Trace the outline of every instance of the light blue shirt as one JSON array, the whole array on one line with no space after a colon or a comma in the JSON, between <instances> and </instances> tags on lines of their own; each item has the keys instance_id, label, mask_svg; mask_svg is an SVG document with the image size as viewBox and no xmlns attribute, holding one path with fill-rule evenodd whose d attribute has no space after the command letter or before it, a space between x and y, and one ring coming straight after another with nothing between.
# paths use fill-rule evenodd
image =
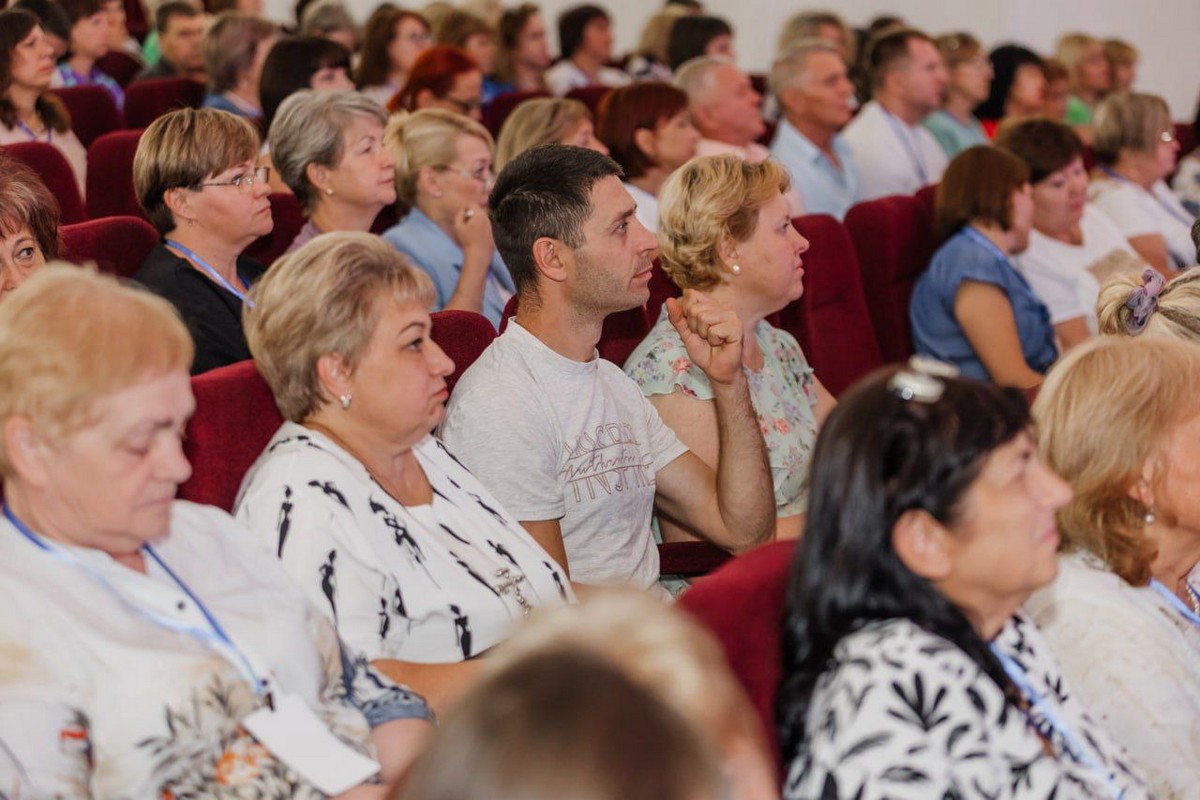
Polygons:
<instances>
[{"instance_id":1,"label":"light blue shirt","mask_svg":"<svg viewBox=\"0 0 1200 800\"><path fill-rule=\"evenodd\" d=\"M463 253L459 245L421 211L414 207L402 220L383 234L383 238L432 277L436 293L436 310L444 307L456 289L462 271ZM513 280L498 251L494 252L484 290L482 314L498 327L506 301L515 291Z\"/></svg>"},{"instance_id":2,"label":"light blue shirt","mask_svg":"<svg viewBox=\"0 0 1200 800\"><path fill-rule=\"evenodd\" d=\"M790 174L793 187L799 191L807 213L828 214L842 220L849 208L860 200L859 179L850 148L838 134L834 136L832 144L833 150L842 165L840 169L813 143L786 120L781 120L770 148L772 155L783 164Z\"/></svg>"}]
</instances>

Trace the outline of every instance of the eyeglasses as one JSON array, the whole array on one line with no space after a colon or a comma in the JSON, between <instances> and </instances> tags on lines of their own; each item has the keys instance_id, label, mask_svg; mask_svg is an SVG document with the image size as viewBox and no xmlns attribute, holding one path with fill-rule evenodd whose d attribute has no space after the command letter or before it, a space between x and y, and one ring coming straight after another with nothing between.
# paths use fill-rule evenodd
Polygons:
<instances>
[{"instance_id":1,"label":"eyeglasses","mask_svg":"<svg viewBox=\"0 0 1200 800\"><path fill-rule=\"evenodd\" d=\"M271 167L257 167L248 174L242 175L225 182L206 182L197 184L196 188L230 186L237 187L242 194L249 194L257 182L266 185L269 181Z\"/></svg>"},{"instance_id":2,"label":"eyeglasses","mask_svg":"<svg viewBox=\"0 0 1200 800\"><path fill-rule=\"evenodd\" d=\"M1160 134L1159 138L1162 143L1171 144L1177 141L1176 137L1172 131L1164 131Z\"/></svg>"},{"instance_id":3,"label":"eyeglasses","mask_svg":"<svg viewBox=\"0 0 1200 800\"><path fill-rule=\"evenodd\" d=\"M467 170L448 165L443 165L439 169L443 171L452 172L466 178L480 183L489 188L495 183L495 176L489 167L481 167L475 170Z\"/></svg>"},{"instance_id":4,"label":"eyeglasses","mask_svg":"<svg viewBox=\"0 0 1200 800\"><path fill-rule=\"evenodd\" d=\"M483 104L481 98L474 98L470 100L464 100L447 95L441 98L441 99L452 104L464 115L469 115L472 111L482 109Z\"/></svg>"}]
</instances>

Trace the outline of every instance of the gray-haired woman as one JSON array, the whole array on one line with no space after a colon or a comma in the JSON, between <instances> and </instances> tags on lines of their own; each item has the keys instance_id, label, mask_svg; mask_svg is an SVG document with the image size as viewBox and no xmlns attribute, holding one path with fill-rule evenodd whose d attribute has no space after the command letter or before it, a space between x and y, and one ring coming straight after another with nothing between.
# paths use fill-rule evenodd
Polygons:
<instances>
[{"instance_id":1,"label":"gray-haired woman","mask_svg":"<svg viewBox=\"0 0 1200 800\"><path fill-rule=\"evenodd\" d=\"M386 113L378 104L352 91L305 91L294 93L279 108L269 134L269 143L273 161L281 177L304 207L309 219L289 248L290 253L319 234L334 231L367 232L381 210L396 200L394 157L382 143Z\"/></svg>"}]
</instances>

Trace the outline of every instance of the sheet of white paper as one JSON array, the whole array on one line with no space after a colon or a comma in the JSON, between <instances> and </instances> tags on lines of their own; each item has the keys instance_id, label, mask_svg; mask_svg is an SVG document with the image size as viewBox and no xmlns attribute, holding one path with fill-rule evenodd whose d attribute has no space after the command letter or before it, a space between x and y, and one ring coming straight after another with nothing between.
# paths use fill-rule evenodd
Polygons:
<instances>
[{"instance_id":1,"label":"sheet of white paper","mask_svg":"<svg viewBox=\"0 0 1200 800\"><path fill-rule=\"evenodd\" d=\"M360 784L380 770L379 764L354 750L336 738L304 702L293 694L276 698L274 711L264 707L246 717L242 723L258 742L305 779L327 795L337 795Z\"/></svg>"}]
</instances>

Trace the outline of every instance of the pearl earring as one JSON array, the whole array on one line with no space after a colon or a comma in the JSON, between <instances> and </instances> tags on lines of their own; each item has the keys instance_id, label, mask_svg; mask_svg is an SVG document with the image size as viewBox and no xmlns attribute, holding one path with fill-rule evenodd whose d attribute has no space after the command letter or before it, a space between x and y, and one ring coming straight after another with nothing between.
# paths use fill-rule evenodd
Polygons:
<instances>
[{"instance_id":1,"label":"pearl earring","mask_svg":"<svg viewBox=\"0 0 1200 800\"><path fill-rule=\"evenodd\" d=\"M332 196L334 193L333 189L327 187L324 191L327 196Z\"/></svg>"},{"instance_id":2,"label":"pearl earring","mask_svg":"<svg viewBox=\"0 0 1200 800\"><path fill-rule=\"evenodd\" d=\"M740 265L735 263L731 266L731 270L734 275L738 275L741 273L741 269Z\"/></svg>"},{"instance_id":3,"label":"pearl earring","mask_svg":"<svg viewBox=\"0 0 1200 800\"><path fill-rule=\"evenodd\" d=\"M339 396L339 400L343 410L347 410L350 408L352 400L352 395L347 394Z\"/></svg>"},{"instance_id":4,"label":"pearl earring","mask_svg":"<svg viewBox=\"0 0 1200 800\"><path fill-rule=\"evenodd\" d=\"M1156 513L1153 507L1148 507L1144 517L1144 524L1147 526L1153 525L1156 521L1157 518Z\"/></svg>"}]
</instances>

